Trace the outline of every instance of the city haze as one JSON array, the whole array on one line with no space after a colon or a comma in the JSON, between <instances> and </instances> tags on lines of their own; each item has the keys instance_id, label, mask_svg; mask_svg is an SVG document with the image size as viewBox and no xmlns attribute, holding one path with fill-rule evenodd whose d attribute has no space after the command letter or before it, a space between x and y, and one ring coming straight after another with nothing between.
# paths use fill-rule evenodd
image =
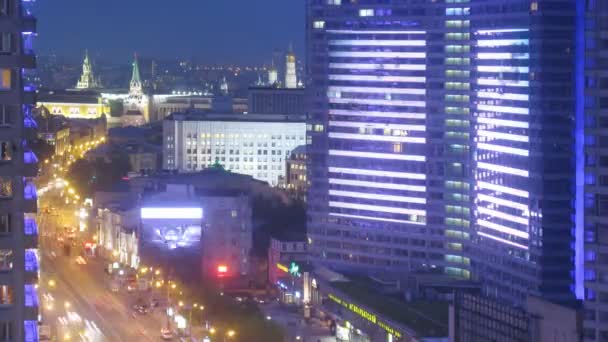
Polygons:
<instances>
[{"instance_id":1,"label":"city haze","mask_svg":"<svg viewBox=\"0 0 608 342\"><path fill-rule=\"evenodd\" d=\"M267 0L261 1L233 0L213 1L179 0L168 2L157 0L103 0L80 1L76 0L39 1L35 8L38 24L37 49L41 55L49 54L80 59L84 50L88 48L93 55L103 60L122 62L131 58L134 52L156 58L190 58L207 63L268 63L274 49L286 49L291 43L299 55L303 48L304 24L304 5L302 0Z\"/></svg>"}]
</instances>

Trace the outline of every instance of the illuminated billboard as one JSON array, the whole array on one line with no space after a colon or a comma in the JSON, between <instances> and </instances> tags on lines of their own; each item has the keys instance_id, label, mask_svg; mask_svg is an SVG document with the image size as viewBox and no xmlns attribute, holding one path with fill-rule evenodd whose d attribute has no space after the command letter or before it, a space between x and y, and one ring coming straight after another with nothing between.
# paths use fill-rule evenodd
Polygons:
<instances>
[{"instance_id":1,"label":"illuminated billboard","mask_svg":"<svg viewBox=\"0 0 608 342\"><path fill-rule=\"evenodd\" d=\"M141 218L144 219L202 219L203 215L203 211L202 208L141 208Z\"/></svg>"},{"instance_id":2,"label":"illuminated billboard","mask_svg":"<svg viewBox=\"0 0 608 342\"><path fill-rule=\"evenodd\" d=\"M201 238L201 224L203 216L203 212L202 208L190 207L145 207L141 208L142 238L146 243L150 243L160 248L173 249L180 247L185 248L199 246Z\"/></svg>"}]
</instances>

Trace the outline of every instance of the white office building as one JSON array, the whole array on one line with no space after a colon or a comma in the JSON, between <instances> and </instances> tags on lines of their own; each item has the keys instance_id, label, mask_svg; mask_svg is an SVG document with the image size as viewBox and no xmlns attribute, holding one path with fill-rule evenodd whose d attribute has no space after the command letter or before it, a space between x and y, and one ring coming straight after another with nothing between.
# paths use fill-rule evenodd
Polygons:
<instances>
[{"instance_id":1,"label":"white office building","mask_svg":"<svg viewBox=\"0 0 608 342\"><path fill-rule=\"evenodd\" d=\"M273 186L280 185L286 176L285 161L293 149L305 143L306 127L304 116L294 116L250 114L211 114L194 112L182 114L177 113L170 116L163 122L163 165L164 169L192 172L219 165L232 172L249 175Z\"/></svg>"}]
</instances>

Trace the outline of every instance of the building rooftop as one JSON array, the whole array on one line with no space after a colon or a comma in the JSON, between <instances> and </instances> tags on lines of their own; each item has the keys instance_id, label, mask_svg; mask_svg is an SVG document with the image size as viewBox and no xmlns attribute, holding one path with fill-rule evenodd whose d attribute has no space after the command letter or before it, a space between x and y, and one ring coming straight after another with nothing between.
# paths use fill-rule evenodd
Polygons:
<instances>
[{"instance_id":1,"label":"building rooftop","mask_svg":"<svg viewBox=\"0 0 608 342\"><path fill-rule=\"evenodd\" d=\"M282 92L299 93L304 94L305 92L305 88L294 88L278 87L269 85L267 86L251 86L249 87L249 91L253 91L262 92L266 91L269 92Z\"/></svg>"},{"instance_id":2,"label":"building rooftop","mask_svg":"<svg viewBox=\"0 0 608 342\"><path fill-rule=\"evenodd\" d=\"M293 155L302 154L306 154L307 150L307 146L305 145L299 145L291 151L292 156Z\"/></svg>"},{"instance_id":3,"label":"building rooftop","mask_svg":"<svg viewBox=\"0 0 608 342\"><path fill-rule=\"evenodd\" d=\"M250 122L290 122L303 123L306 119L305 115L288 115L266 114L251 114L229 113L209 113L204 111L192 110L181 113L174 113L168 116L165 120L168 121L224 121L237 122L241 121Z\"/></svg>"},{"instance_id":4,"label":"building rooftop","mask_svg":"<svg viewBox=\"0 0 608 342\"><path fill-rule=\"evenodd\" d=\"M72 90L52 90L45 92L41 92L37 94L37 102L62 103L77 103L94 104L98 104L100 96L99 92L87 90L88 91Z\"/></svg>"},{"instance_id":5,"label":"building rooftop","mask_svg":"<svg viewBox=\"0 0 608 342\"><path fill-rule=\"evenodd\" d=\"M395 296L383 295L374 289L370 287L370 284L359 280L350 280L348 281L338 281L330 282L331 286L339 290L359 303L395 322L404 326L412 330L420 337L443 337L448 336L449 310L449 303L440 301L418 301L406 302Z\"/></svg>"},{"instance_id":6,"label":"building rooftop","mask_svg":"<svg viewBox=\"0 0 608 342\"><path fill-rule=\"evenodd\" d=\"M271 234L271 238L283 242L305 242L307 241L307 237L305 232L298 232L290 230L286 230L279 232L275 232Z\"/></svg>"}]
</instances>

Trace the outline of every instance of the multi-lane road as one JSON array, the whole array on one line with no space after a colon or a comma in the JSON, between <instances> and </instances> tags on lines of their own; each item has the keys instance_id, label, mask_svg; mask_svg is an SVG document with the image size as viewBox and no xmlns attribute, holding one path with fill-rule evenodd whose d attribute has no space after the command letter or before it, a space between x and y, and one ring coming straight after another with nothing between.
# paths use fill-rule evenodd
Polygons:
<instances>
[{"instance_id":1,"label":"multi-lane road","mask_svg":"<svg viewBox=\"0 0 608 342\"><path fill-rule=\"evenodd\" d=\"M51 293L54 302L52 310L48 310L45 303L41 303L43 321L50 326L60 341L65 337L62 330L57 328L59 317L65 316L67 311L75 312L85 321L92 322L101 332L99 341L160 341L160 330L166 323L166 316L160 310L143 315L136 315L132 307L137 298L150 295L127 292L122 288L117 292L112 291L110 285L111 281L110 277L104 270L104 262L96 258L79 258L80 254L78 248L72 248L70 255L65 255L61 243L57 242L57 232L61 230L64 224L70 225L74 213L68 210L55 210L51 215L42 213L40 218L41 226L40 254L41 260L41 293ZM79 337L70 334L70 340L79 340ZM87 260L85 265L81 260ZM53 283L51 287L49 280Z\"/></svg>"}]
</instances>

